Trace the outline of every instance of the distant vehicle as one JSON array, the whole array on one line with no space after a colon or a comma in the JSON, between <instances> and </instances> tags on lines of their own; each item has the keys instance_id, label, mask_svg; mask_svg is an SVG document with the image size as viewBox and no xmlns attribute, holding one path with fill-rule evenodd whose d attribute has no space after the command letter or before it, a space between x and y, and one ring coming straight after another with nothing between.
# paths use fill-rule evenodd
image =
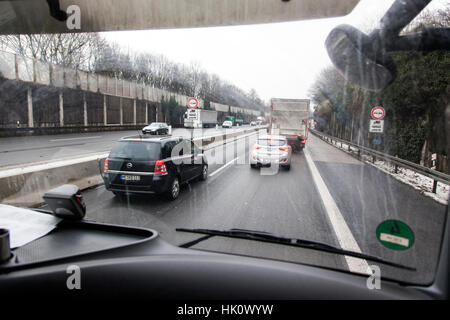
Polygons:
<instances>
[{"instance_id":1,"label":"distant vehicle","mask_svg":"<svg viewBox=\"0 0 450 320\"><path fill-rule=\"evenodd\" d=\"M189 128L204 128L215 127L217 123L217 111L212 110L196 109L187 109L184 115L184 127Z\"/></svg>"},{"instance_id":2,"label":"distant vehicle","mask_svg":"<svg viewBox=\"0 0 450 320\"><path fill-rule=\"evenodd\" d=\"M256 126L259 124L255 121L251 121L250 124L252 126Z\"/></svg>"},{"instance_id":3,"label":"distant vehicle","mask_svg":"<svg viewBox=\"0 0 450 320\"><path fill-rule=\"evenodd\" d=\"M308 132L308 123L310 103L310 99L272 99L270 122L270 127L269 132L273 134L285 136L288 142L292 146L293 151L302 150L306 144Z\"/></svg>"},{"instance_id":4,"label":"distant vehicle","mask_svg":"<svg viewBox=\"0 0 450 320\"><path fill-rule=\"evenodd\" d=\"M142 131L144 134L159 135L165 135L169 134L169 128L167 124L166 123L154 122L149 125L143 128Z\"/></svg>"},{"instance_id":5,"label":"distant vehicle","mask_svg":"<svg viewBox=\"0 0 450 320\"><path fill-rule=\"evenodd\" d=\"M232 128L233 125L231 121L227 120L225 120L222 125L222 128Z\"/></svg>"},{"instance_id":6,"label":"distant vehicle","mask_svg":"<svg viewBox=\"0 0 450 320\"><path fill-rule=\"evenodd\" d=\"M241 125L240 126L244 124L244 120L239 118L237 118L234 116L226 116L225 119L225 121L229 121L233 123L232 124L233 126L237 125Z\"/></svg>"},{"instance_id":7,"label":"distant vehicle","mask_svg":"<svg viewBox=\"0 0 450 320\"><path fill-rule=\"evenodd\" d=\"M225 119L225 121L228 121L232 123L232 126L236 125L236 118L233 116L226 116Z\"/></svg>"},{"instance_id":8,"label":"distant vehicle","mask_svg":"<svg viewBox=\"0 0 450 320\"><path fill-rule=\"evenodd\" d=\"M105 187L117 196L136 193L141 194L164 194L171 200L176 199L179 195L181 184L197 178L206 181L208 174L208 165L202 151L191 140L180 137L144 137L135 136L122 138L115 144L105 161L104 174Z\"/></svg>"},{"instance_id":9,"label":"distant vehicle","mask_svg":"<svg viewBox=\"0 0 450 320\"><path fill-rule=\"evenodd\" d=\"M266 123L266 118L262 116L258 116L257 119L258 126L259 125L261 125Z\"/></svg>"},{"instance_id":10,"label":"distant vehicle","mask_svg":"<svg viewBox=\"0 0 450 320\"><path fill-rule=\"evenodd\" d=\"M288 144L286 137L282 136L269 135L265 135L258 138L257 142L253 147L253 149L250 155L250 166L253 168L260 166L276 164L289 170L291 165L291 160L292 148Z\"/></svg>"}]
</instances>

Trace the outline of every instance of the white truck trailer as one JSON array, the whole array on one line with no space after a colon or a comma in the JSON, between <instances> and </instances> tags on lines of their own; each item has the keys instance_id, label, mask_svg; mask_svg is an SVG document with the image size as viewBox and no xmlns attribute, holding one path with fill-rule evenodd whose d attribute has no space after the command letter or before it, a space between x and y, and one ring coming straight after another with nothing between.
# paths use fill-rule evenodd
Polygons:
<instances>
[{"instance_id":1,"label":"white truck trailer","mask_svg":"<svg viewBox=\"0 0 450 320\"><path fill-rule=\"evenodd\" d=\"M271 100L271 111L269 132L272 134L285 136L292 147L294 151L302 150L305 147L308 135L308 128L310 108L310 99L277 99L275 98Z\"/></svg>"},{"instance_id":2,"label":"white truck trailer","mask_svg":"<svg viewBox=\"0 0 450 320\"><path fill-rule=\"evenodd\" d=\"M217 123L217 111L212 110L196 109L187 109L184 115L184 127L189 128L200 128L215 127Z\"/></svg>"}]
</instances>

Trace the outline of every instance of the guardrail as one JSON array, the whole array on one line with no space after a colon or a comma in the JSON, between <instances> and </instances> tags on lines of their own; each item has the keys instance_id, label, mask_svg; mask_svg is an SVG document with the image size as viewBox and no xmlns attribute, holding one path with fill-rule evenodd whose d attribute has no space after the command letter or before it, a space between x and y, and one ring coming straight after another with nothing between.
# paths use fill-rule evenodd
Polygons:
<instances>
[{"instance_id":1,"label":"guardrail","mask_svg":"<svg viewBox=\"0 0 450 320\"><path fill-rule=\"evenodd\" d=\"M398 167L406 168L432 179L433 179L433 185L432 192L436 193L438 181L448 185L450 184L450 175L445 174L441 172L422 166L418 164L389 155L376 150L371 149L342 139L331 136L315 130L310 128L310 132L317 136L323 140L333 145L336 145L332 142L340 143L343 150L343 144L346 144L348 147L348 151L351 151L351 147L355 148L357 152L356 157L361 160L362 153L368 155L372 157L372 161L374 164L377 158L385 160L390 164L394 165L394 172L397 173L398 171Z\"/></svg>"},{"instance_id":2,"label":"guardrail","mask_svg":"<svg viewBox=\"0 0 450 320\"><path fill-rule=\"evenodd\" d=\"M255 132L261 129L266 129L268 128L267 124L262 126L260 126L245 128L231 132L199 137L193 137L193 141L197 144L197 146L205 151L212 147L232 141L236 140L238 138L242 138L243 136L252 132Z\"/></svg>"}]
</instances>

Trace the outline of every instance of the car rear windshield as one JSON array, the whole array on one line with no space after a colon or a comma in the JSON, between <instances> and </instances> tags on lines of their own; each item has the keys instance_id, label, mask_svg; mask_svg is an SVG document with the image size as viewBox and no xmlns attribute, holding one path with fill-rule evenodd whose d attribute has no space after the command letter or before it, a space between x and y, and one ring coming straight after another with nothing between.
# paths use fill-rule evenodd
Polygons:
<instances>
[{"instance_id":1,"label":"car rear windshield","mask_svg":"<svg viewBox=\"0 0 450 320\"><path fill-rule=\"evenodd\" d=\"M258 145L265 146L281 146L286 144L285 140L275 139L258 139Z\"/></svg>"},{"instance_id":2,"label":"car rear windshield","mask_svg":"<svg viewBox=\"0 0 450 320\"><path fill-rule=\"evenodd\" d=\"M159 160L160 158L161 147L159 143L153 142L123 141L125 142L118 142L113 148L110 154L110 158L123 158L135 160Z\"/></svg>"}]
</instances>

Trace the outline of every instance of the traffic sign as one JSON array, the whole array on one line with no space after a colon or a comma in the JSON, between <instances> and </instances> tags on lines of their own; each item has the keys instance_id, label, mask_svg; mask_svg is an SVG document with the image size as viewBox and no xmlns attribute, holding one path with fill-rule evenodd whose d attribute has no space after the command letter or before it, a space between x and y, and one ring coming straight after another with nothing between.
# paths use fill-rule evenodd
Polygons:
<instances>
[{"instance_id":1,"label":"traffic sign","mask_svg":"<svg viewBox=\"0 0 450 320\"><path fill-rule=\"evenodd\" d=\"M374 133L383 133L384 129L384 120L370 120L369 132Z\"/></svg>"},{"instance_id":2,"label":"traffic sign","mask_svg":"<svg viewBox=\"0 0 450 320\"><path fill-rule=\"evenodd\" d=\"M198 105L199 103L197 99L193 97L190 97L188 100L188 108L195 109Z\"/></svg>"},{"instance_id":3,"label":"traffic sign","mask_svg":"<svg viewBox=\"0 0 450 320\"><path fill-rule=\"evenodd\" d=\"M385 109L382 107L378 106L373 108L372 107L371 113L371 117L376 120L382 120L385 116Z\"/></svg>"},{"instance_id":4,"label":"traffic sign","mask_svg":"<svg viewBox=\"0 0 450 320\"><path fill-rule=\"evenodd\" d=\"M410 248L414 243L414 234L410 227L404 223L398 220L386 220L377 227L376 232L377 237L381 244L388 248L395 250L404 250Z\"/></svg>"}]
</instances>

